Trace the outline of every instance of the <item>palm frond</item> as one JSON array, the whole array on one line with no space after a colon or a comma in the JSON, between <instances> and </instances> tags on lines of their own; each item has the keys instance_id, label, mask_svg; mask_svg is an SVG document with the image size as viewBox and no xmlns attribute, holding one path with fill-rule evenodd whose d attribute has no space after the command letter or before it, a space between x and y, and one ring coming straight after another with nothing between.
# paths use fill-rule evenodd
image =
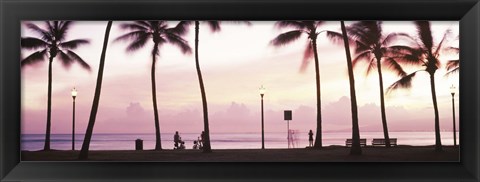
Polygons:
<instances>
[{"instance_id":1,"label":"palm frond","mask_svg":"<svg viewBox=\"0 0 480 182\"><path fill-rule=\"evenodd\" d=\"M27 37L25 38L21 38L21 46L22 48L31 49L46 48L50 45L48 43L40 39L32 37Z\"/></svg>"},{"instance_id":2,"label":"palm frond","mask_svg":"<svg viewBox=\"0 0 480 182\"><path fill-rule=\"evenodd\" d=\"M149 29L149 27L144 26L146 25L136 23L136 22L132 23L124 23L120 24L120 28L125 30L142 31L148 31Z\"/></svg>"},{"instance_id":3,"label":"palm frond","mask_svg":"<svg viewBox=\"0 0 480 182\"><path fill-rule=\"evenodd\" d=\"M167 29L167 31L181 36L182 35L186 35L184 34L188 33L188 26L192 24L192 21L180 21L175 27Z\"/></svg>"},{"instance_id":4,"label":"palm frond","mask_svg":"<svg viewBox=\"0 0 480 182\"><path fill-rule=\"evenodd\" d=\"M75 49L80 46L82 45L89 44L90 42L89 40L85 39L74 39L76 40L72 40L65 42L60 43L59 46L66 49Z\"/></svg>"},{"instance_id":5,"label":"palm frond","mask_svg":"<svg viewBox=\"0 0 480 182\"><path fill-rule=\"evenodd\" d=\"M38 51L31 54L27 57L25 58L21 61L21 65L22 67L26 65L31 65L44 60L46 58L47 54L47 49L43 49L45 50Z\"/></svg>"},{"instance_id":6,"label":"palm frond","mask_svg":"<svg viewBox=\"0 0 480 182\"><path fill-rule=\"evenodd\" d=\"M425 64L425 63L422 50L409 47L409 46L398 45L396 46L390 46L387 51L385 57L389 58L393 58L396 61L403 64L414 65L421 65Z\"/></svg>"},{"instance_id":7,"label":"palm frond","mask_svg":"<svg viewBox=\"0 0 480 182\"><path fill-rule=\"evenodd\" d=\"M59 59L61 60L62 66L66 68L70 68L74 61L71 57L62 51L58 51Z\"/></svg>"},{"instance_id":8,"label":"palm frond","mask_svg":"<svg viewBox=\"0 0 480 182\"><path fill-rule=\"evenodd\" d=\"M460 61L458 60L449 60L446 65L447 72L448 71L452 71L450 70L457 69L459 67Z\"/></svg>"},{"instance_id":9,"label":"palm frond","mask_svg":"<svg viewBox=\"0 0 480 182\"><path fill-rule=\"evenodd\" d=\"M372 49L368 44L357 40L355 41L351 41L354 43L355 47L355 53L358 54L362 52L369 51L373 50Z\"/></svg>"},{"instance_id":10,"label":"palm frond","mask_svg":"<svg viewBox=\"0 0 480 182\"><path fill-rule=\"evenodd\" d=\"M371 54L371 51L367 50L368 51L365 51L361 53L357 54L357 55L352 61L352 67L355 67L358 63L361 60L365 60L367 61L372 59L373 58Z\"/></svg>"},{"instance_id":11,"label":"palm frond","mask_svg":"<svg viewBox=\"0 0 480 182\"><path fill-rule=\"evenodd\" d=\"M37 33L41 36L41 39L46 41L49 42L53 40L53 35L47 30L45 30L32 23L26 23L26 27L31 30Z\"/></svg>"},{"instance_id":12,"label":"palm frond","mask_svg":"<svg viewBox=\"0 0 480 182\"><path fill-rule=\"evenodd\" d=\"M368 64L365 74L366 76L370 74L373 70L377 69L377 62L375 57L373 57L369 60Z\"/></svg>"},{"instance_id":13,"label":"palm frond","mask_svg":"<svg viewBox=\"0 0 480 182\"><path fill-rule=\"evenodd\" d=\"M58 26L60 27L58 29L60 41L64 40L66 38L66 34L73 22L71 21L60 21Z\"/></svg>"},{"instance_id":14,"label":"palm frond","mask_svg":"<svg viewBox=\"0 0 480 182\"><path fill-rule=\"evenodd\" d=\"M135 31L127 33L119 37L118 37L114 40L115 42L119 41L123 41L139 39L139 38L148 37L150 34L144 31L140 30L139 31Z\"/></svg>"},{"instance_id":15,"label":"palm frond","mask_svg":"<svg viewBox=\"0 0 480 182\"><path fill-rule=\"evenodd\" d=\"M428 21L415 21L415 26L416 24L418 34L420 38L421 42L424 46L429 52L432 52L433 42L432 33L430 27L430 22Z\"/></svg>"},{"instance_id":16,"label":"palm frond","mask_svg":"<svg viewBox=\"0 0 480 182\"><path fill-rule=\"evenodd\" d=\"M142 34L138 34L136 38L132 40L132 42L127 46L126 50L129 52L133 52L144 47L149 39L149 34L144 33ZM160 38L160 39L164 40L161 38ZM121 38L120 36L119 38Z\"/></svg>"},{"instance_id":17,"label":"palm frond","mask_svg":"<svg viewBox=\"0 0 480 182\"><path fill-rule=\"evenodd\" d=\"M412 80L416 73L420 71L425 71L423 70L420 70L416 71L403 77L397 81L392 84L392 85L387 88L387 94L391 93L394 90L404 88L411 88L412 84Z\"/></svg>"},{"instance_id":18,"label":"palm frond","mask_svg":"<svg viewBox=\"0 0 480 182\"><path fill-rule=\"evenodd\" d=\"M88 63L87 63L79 56L74 52L69 50L67 50L66 53L70 58L80 64L81 67L88 70L89 71L91 71L91 69Z\"/></svg>"},{"instance_id":19,"label":"palm frond","mask_svg":"<svg viewBox=\"0 0 480 182\"><path fill-rule=\"evenodd\" d=\"M221 30L220 23L220 21L206 21L209 27L212 32L216 32Z\"/></svg>"},{"instance_id":20,"label":"palm frond","mask_svg":"<svg viewBox=\"0 0 480 182\"><path fill-rule=\"evenodd\" d=\"M298 30L294 30L292 31L286 32L279 35L271 41L271 44L275 46L282 46L287 44L298 39L302 35L302 31Z\"/></svg>"},{"instance_id":21,"label":"palm frond","mask_svg":"<svg viewBox=\"0 0 480 182\"><path fill-rule=\"evenodd\" d=\"M337 44L342 45L343 45L343 37L342 33L337 32L333 31L326 31L326 35L329 40ZM350 40L349 42L351 42Z\"/></svg>"},{"instance_id":22,"label":"palm frond","mask_svg":"<svg viewBox=\"0 0 480 182\"><path fill-rule=\"evenodd\" d=\"M447 37L448 33L449 35L450 30L448 28L444 34L441 40L436 48L435 52L434 53L435 56L438 56L440 51L441 49L442 51L442 46Z\"/></svg>"},{"instance_id":23,"label":"palm frond","mask_svg":"<svg viewBox=\"0 0 480 182\"><path fill-rule=\"evenodd\" d=\"M134 21L134 23L144 27L148 29L152 29L152 27L151 23L150 23L147 21Z\"/></svg>"},{"instance_id":24,"label":"palm frond","mask_svg":"<svg viewBox=\"0 0 480 182\"><path fill-rule=\"evenodd\" d=\"M305 72L306 68L307 70L308 65L311 60L311 59L314 55L313 48L310 42L307 42L307 45L305 45L304 56L299 70L301 71L299 72Z\"/></svg>"},{"instance_id":25,"label":"palm frond","mask_svg":"<svg viewBox=\"0 0 480 182\"><path fill-rule=\"evenodd\" d=\"M294 28L300 30L304 29L306 26L305 24L299 21L277 21L274 26L278 28L287 28L289 27Z\"/></svg>"},{"instance_id":26,"label":"palm frond","mask_svg":"<svg viewBox=\"0 0 480 182\"><path fill-rule=\"evenodd\" d=\"M406 38L406 39L414 41L414 39L409 35L405 33L392 33L388 34L384 39L383 38L382 45L389 45L392 41L397 40L400 38Z\"/></svg>"},{"instance_id":27,"label":"palm frond","mask_svg":"<svg viewBox=\"0 0 480 182\"><path fill-rule=\"evenodd\" d=\"M391 58L384 58L383 61L383 65L387 66L387 68L397 74L397 76L403 77L406 76L406 73L401 66L395 59Z\"/></svg>"},{"instance_id":28,"label":"palm frond","mask_svg":"<svg viewBox=\"0 0 480 182\"><path fill-rule=\"evenodd\" d=\"M191 54L191 48L188 44L188 42L179 36L174 34L167 34L167 38L168 42L180 48L181 52L184 54Z\"/></svg>"},{"instance_id":29,"label":"palm frond","mask_svg":"<svg viewBox=\"0 0 480 182\"><path fill-rule=\"evenodd\" d=\"M460 51L461 50L457 47L453 47L451 46L444 49L448 52L452 52L458 54Z\"/></svg>"}]
</instances>

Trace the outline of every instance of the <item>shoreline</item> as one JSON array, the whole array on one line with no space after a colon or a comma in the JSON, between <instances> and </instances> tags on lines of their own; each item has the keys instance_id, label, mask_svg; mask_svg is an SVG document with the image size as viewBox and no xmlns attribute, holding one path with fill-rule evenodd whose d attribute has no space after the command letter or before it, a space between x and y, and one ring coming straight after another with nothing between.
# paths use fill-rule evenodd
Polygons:
<instances>
[{"instance_id":1,"label":"shoreline","mask_svg":"<svg viewBox=\"0 0 480 182\"><path fill-rule=\"evenodd\" d=\"M143 150L139 151L131 150L93 150L89 152L89 157L88 161L129 161L133 162L138 161L165 162L399 162L403 161L416 162L459 162L460 156L459 147L447 146L443 146L443 152L434 152L434 146L414 146L400 145L391 148L366 146L368 147L362 147L363 154L358 156L349 155L350 148L343 146L328 146L321 149L301 148L287 149L213 149L213 153L204 153L200 150L187 149L183 150L177 150L165 149L160 151L150 150ZM21 151L21 161L78 161L79 150L52 150L50 151Z\"/></svg>"}]
</instances>

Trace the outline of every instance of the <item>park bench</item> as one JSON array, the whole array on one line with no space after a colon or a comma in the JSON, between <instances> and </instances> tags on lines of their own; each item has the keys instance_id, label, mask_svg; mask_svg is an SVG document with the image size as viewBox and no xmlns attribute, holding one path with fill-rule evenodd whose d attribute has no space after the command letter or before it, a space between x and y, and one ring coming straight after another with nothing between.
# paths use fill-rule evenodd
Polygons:
<instances>
[{"instance_id":1,"label":"park bench","mask_svg":"<svg viewBox=\"0 0 480 182\"><path fill-rule=\"evenodd\" d=\"M347 139L346 141L346 145L347 147L351 147L353 142L353 140L351 139ZM366 139L360 139L360 146L362 147L366 146Z\"/></svg>"},{"instance_id":2,"label":"park bench","mask_svg":"<svg viewBox=\"0 0 480 182\"><path fill-rule=\"evenodd\" d=\"M372 145L375 146L385 146L386 144L385 139L381 138L376 138L372 140ZM390 145L392 146L396 146L397 144L397 138L390 138Z\"/></svg>"}]
</instances>

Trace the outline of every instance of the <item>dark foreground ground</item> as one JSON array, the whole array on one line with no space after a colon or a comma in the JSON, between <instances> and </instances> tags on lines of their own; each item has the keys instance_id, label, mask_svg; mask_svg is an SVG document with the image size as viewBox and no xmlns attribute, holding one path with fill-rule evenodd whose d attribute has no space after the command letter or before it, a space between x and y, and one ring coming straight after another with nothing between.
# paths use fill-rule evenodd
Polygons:
<instances>
[{"instance_id":1,"label":"dark foreground ground","mask_svg":"<svg viewBox=\"0 0 480 182\"><path fill-rule=\"evenodd\" d=\"M353 156L349 155L350 148L339 146L329 146L320 150L308 149L267 149L263 150L259 149L223 149L215 150L211 153L203 153L198 150L170 150L154 151L150 150L138 151L132 151L128 150L120 151L90 151L89 156L89 161L191 161L214 162L316 162L335 161L342 162L355 161L360 162L365 161L369 162L410 161L459 161L459 148L455 148L451 146L445 146L443 152L435 152L433 146L398 146L390 148L378 147L366 147L362 148L363 154L359 156ZM22 161L72 161L76 160L80 151L22 151Z\"/></svg>"}]
</instances>

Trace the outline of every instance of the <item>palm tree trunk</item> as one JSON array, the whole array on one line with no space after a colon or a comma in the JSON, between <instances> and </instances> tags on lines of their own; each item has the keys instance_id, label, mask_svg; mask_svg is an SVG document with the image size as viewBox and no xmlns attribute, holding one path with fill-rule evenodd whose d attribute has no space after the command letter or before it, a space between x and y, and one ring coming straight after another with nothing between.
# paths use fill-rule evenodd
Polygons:
<instances>
[{"instance_id":1,"label":"palm tree trunk","mask_svg":"<svg viewBox=\"0 0 480 182\"><path fill-rule=\"evenodd\" d=\"M154 114L155 127L156 137L156 141L155 150L162 150L161 141L160 131L159 120L157 104L156 95L156 88L155 73L156 57L158 50L158 43L155 42L153 51L152 52L152 64L151 71L152 91L152 95Z\"/></svg>"},{"instance_id":2,"label":"palm tree trunk","mask_svg":"<svg viewBox=\"0 0 480 182\"><path fill-rule=\"evenodd\" d=\"M112 21L108 21L105 33L104 41L101 55L96 86L92 107L88 124L87 129L80 153L79 158L79 159L83 160L88 158L88 154L89 148L90 143L93 132L94 125L96 120L96 116L98 109L101 90L103 77L103 73L106 54L107 49L110 30L112 25Z\"/></svg>"},{"instance_id":3,"label":"palm tree trunk","mask_svg":"<svg viewBox=\"0 0 480 182\"><path fill-rule=\"evenodd\" d=\"M322 148L322 131L321 102L320 80L320 76L319 65L317 50L316 38L312 38L311 42L314 54L315 62L316 83L316 90L317 116L317 124L316 137L315 141L314 148L318 149Z\"/></svg>"},{"instance_id":4,"label":"palm tree trunk","mask_svg":"<svg viewBox=\"0 0 480 182\"><path fill-rule=\"evenodd\" d=\"M46 132L45 139L44 150L50 150L50 143L51 125L51 105L52 81L52 68L53 56L50 56L49 61L48 78L48 82L47 101L47 119Z\"/></svg>"},{"instance_id":5,"label":"palm tree trunk","mask_svg":"<svg viewBox=\"0 0 480 182\"><path fill-rule=\"evenodd\" d=\"M203 152L207 153L211 152L211 148L209 132L209 128L208 113L206 95L202 76L200 68L198 54L199 34L199 21L195 21L195 52L196 68L199 81L200 89L201 93L203 110L204 124L204 131L205 133L202 139L204 143L203 148Z\"/></svg>"},{"instance_id":6,"label":"palm tree trunk","mask_svg":"<svg viewBox=\"0 0 480 182\"><path fill-rule=\"evenodd\" d=\"M378 71L380 88L379 88L381 111L381 115L383 128L385 143L387 148L391 147L389 137L387 124L386 120L385 103L384 98L383 79L381 67L381 56L376 56L377 64L377 69Z\"/></svg>"},{"instance_id":7,"label":"palm tree trunk","mask_svg":"<svg viewBox=\"0 0 480 182\"><path fill-rule=\"evenodd\" d=\"M351 107L352 117L352 145L350 153L352 155L358 155L362 154L360 143L359 127L358 120L358 111L356 99L355 82L354 78L352 62L350 52L348 38L346 30L344 23L344 21L341 21L341 26L343 37L346 54L348 71L350 86Z\"/></svg>"},{"instance_id":8,"label":"palm tree trunk","mask_svg":"<svg viewBox=\"0 0 480 182\"><path fill-rule=\"evenodd\" d=\"M442 151L441 137L440 135L439 116L437 102L436 96L435 85L434 74L430 74L431 91L432 95L433 104L434 108L435 120L435 150L438 151Z\"/></svg>"}]
</instances>

